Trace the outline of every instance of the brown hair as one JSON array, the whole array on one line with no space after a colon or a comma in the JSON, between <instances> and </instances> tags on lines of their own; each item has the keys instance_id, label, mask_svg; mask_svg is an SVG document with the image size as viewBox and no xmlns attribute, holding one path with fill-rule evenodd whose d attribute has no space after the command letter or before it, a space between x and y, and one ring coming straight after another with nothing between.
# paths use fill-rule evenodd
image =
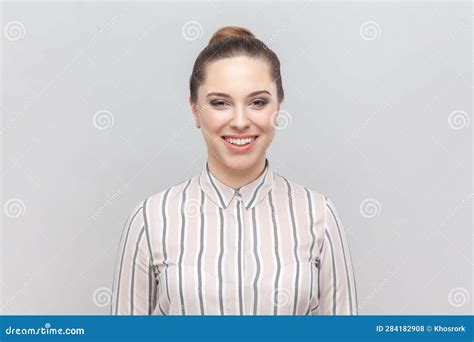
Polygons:
<instances>
[{"instance_id":1,"label":"brown hair","mask_svg":"<svg viewBox=\"0 0 474 342\"><path fill-rule=\"evenodd\" d=\"M284 98L280 69L280 62L276 54L271 50L260 40L255 37L253 33L243 27L233 26L227 26L219 29L212 36L208 44L200 53L195 61L190 81L190 93L192 102L196 104L197 100L198 87L205 81L205 70L207 65L214 61L227 58L242 56L246 56L252 58L261 58L269 63L271 75L277 86L277 97L280 104Z\"/></svg>"}]
</instances>

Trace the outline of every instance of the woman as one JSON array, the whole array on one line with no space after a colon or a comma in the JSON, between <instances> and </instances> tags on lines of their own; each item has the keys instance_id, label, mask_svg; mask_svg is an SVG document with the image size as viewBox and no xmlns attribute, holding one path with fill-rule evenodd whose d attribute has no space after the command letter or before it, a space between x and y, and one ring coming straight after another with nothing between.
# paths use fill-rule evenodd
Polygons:
<instances>
[{"instance_id":1,"label":"woman","mask_svg":"<svg viewBox=\"0 0 474 342\"><path fill-rule=\"evenodd\" d=\"M349 249L342 224L333 203L325 196L295 183L272 171L266 152L275 135L275 116L284 97L278 56L246 29L232 26L219 29L196 60L190 80L190 105L197 127L201 129L207 146L208 159L199 175L151 196L137 205L126 222L120 243L113 283L112 314L183 315L346 315L357 314L356 286Z\"/></svg>"}]
</instances>

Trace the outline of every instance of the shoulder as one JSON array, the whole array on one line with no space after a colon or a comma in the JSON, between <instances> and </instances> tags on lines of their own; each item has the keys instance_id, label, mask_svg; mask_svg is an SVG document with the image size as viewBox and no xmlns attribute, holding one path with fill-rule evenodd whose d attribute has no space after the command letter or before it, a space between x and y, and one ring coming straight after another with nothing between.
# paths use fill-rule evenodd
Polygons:
<instances>
[{"instance_id":1,"label":"shoulder","mask_svg":"<svg viewBox=\"0 0 474 342\"><path fill-rule=\"evenodd\" d=\"M279 174L273 171L274 179L275 190L285 191L289 193L293 196L306 198L310 201L320 204L324 207L327 199L326 195L318 191L307 186L301 184L292 180L285 176Z\"/></svg>"},{"instance_id":2,"label":"shoulder","mask_svg":"<svg viewBox=\"0 0 474 342\"><path fill-rule=\"evenodd\" d=\"M187 189L193 188L197 186L198 176L193 177L188 179L167 187L139 201L132 209L129 215L127 222L132 222L138 226L144 226L153 236L156 232L156 229L160 227L160 216L165 205L171 208L174 206L179 205L179 202L183 193Z\"/></svg>"},{"instance_id":3,"label":"shoulder","mask_svg":"<svg viewBox=\"0 0 474 342\"><path fill-rule=\"evenodd\" d=\"M142 207L144 212L154 211L165 203L172 203L176 200L180 199L185 191L188 192L198 186L198 175L194 176L194 177L187 179L156 192L149 196L141 200L135 207L136 208Z\"/></svg>"},{"instance_id":4,"label":"shoulder","mask_svg":"<svg viewBox=\"0 0 474 342\"><path fill-rule=\"evenodd\" d=\"M291 180L285 176L279 174L273 171L274 179L275 191L284 192L291 195L291 198L300 202L302 201L306 201L311 210L320 217L322 212L325 221L327 217L327 214L334 210L335 213L335 206L331 199L326 194L322 192Z\"/></svg>"}]
</instances>

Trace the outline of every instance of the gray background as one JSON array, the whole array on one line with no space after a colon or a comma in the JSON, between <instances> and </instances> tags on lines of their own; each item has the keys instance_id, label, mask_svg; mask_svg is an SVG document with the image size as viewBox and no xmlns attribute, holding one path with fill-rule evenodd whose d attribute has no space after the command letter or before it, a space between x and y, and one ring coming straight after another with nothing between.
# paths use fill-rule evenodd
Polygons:
<instances>
[{"instance_id":1,"label":"gray background","mask_svg":"<svg viewBox=\"0 0 474 342\"><path fill-rule=\"evenodd\" d=\"M1 311L7 314L107 314L116 253L124 221L138 201L197 174L206 160L206 149L199 130L195 129L188 103L188 80L194 60L215 30L224 25L243 25L251 30L280 56L286 99L282 106L292 123L278 132L268 156L276 171L294 181L325 194L333 200L345 224L355 268L361 314L472 314L472 199L472 5L468 2L355 2L351 3L333 2L115 2L81 2L6 2L2 3L1 75L2 152Z\"/></svg>"}]
</instances>

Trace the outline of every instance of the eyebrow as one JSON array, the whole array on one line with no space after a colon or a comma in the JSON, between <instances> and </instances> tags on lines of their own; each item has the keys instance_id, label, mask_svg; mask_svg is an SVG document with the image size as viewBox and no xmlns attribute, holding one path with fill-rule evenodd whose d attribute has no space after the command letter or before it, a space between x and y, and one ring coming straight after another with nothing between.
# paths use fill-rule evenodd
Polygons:
<instances>
[{"instance_id":1,"label":"eyebrow","mask_svg":"<svg viewBox=\"0 0 474 342\"><path fill-rule=\"evenodd\" d=\"M206 97L215 96L219 96L227 98L231 98L231 96L227 94L223 93L215 92L211 92L206 95ZM271 96L270 92L269 92L266 90L258 90L260 91L255 91L249 94L248 97L250 97L258 94L265 93Z\"/></svg>"}]
</instances>

